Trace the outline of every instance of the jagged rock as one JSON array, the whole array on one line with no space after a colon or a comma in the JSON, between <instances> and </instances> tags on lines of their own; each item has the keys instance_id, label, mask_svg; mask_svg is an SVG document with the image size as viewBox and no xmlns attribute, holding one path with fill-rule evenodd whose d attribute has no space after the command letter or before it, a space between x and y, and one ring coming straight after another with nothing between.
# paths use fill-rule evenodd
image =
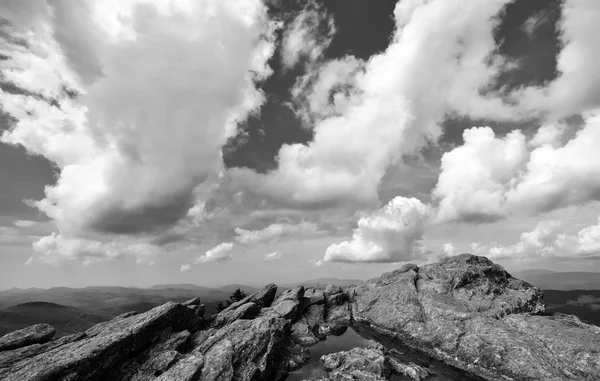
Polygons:
<instances>
[{"instance_id":1,"label":"jagged rock","mask_svg":"<svg viewBox=\"0 0 600 381\"><path fill-rule=\"evenodd\" d=\"M213 347L218 346L219 350L223 352L223 356L215 356L213 361L224 361L224 364L218 364L204 365L221 369L227 369L227 363L231 362L234 372L234 379L238 380L269 381L281 380L288 372L288 357L285 342L290 326L289 320L269 317L258 317L252 320L238 320L215 331L191 352L206 355L206 363L209 363L208 357ZM229 348L231 348L231 361L228 355ZM223 342L229 342L231 347Z\"/></svg>"},{"instance_id":2,"label":"jagged rock","mask_svg":"<svg viewBox=\"0 0 600 381\"><path fill-rule=\"evenodd\" d=\"M380 344L376 343L371 345L366 348L355 348L345 352L340 352L322 356L321 361L324 367L329 373L328 378L333 381L357 380L362 381L388 381L391 374L391 367L384 354L384 347Z\"/></svg>"},{"instance_id":3,"label":"jagged rock","mask_svg":"<svg viewBox=\"0 0 600 381\"><path fill-rule=\"evenodd\" d=\"M194 306L193 310L196 315L201 318L203 318L205 314L206 310L206 306L204 304L201 304Z\"/></svg>"},{"instance_id":4,"label":"jagged rock","mask_svg":"<svg viewBox=\"0 0 600 381\"><path fill-rule=\"evenodd\" d=\"M249 302L242 305L235 309L231 310L224 310L217 315L211 324L211 327L218 328L231 323L239 319L250 319L256 317L260 311L259 307L253 302Z\"/></svg>"},{"instance_id":5,"label":"jagged rock","mask_svg":"<svg viewBox=\"0 0 600 381\"><path fill-rule=\"evenodd\" d=\"M280 317L294 321L302 310L303 308L304 286L300 286L293 289L287 290L283 293L272 303L270 308L265 311L263 315L266 316L273 313Z\"/></svg>"},{"instance_id":6,"label":"jagged rock","mask_svg":"<svg viewBox=\"0 0 600 381\"><path fill-rule=\"evenodd\" d=\"M329 284L324 288L323 293L326 295L324 296L329 296L335 294L337 294L343 292L342 288L340 286Z\"/></svg>"},{"instance_id":7,"label":"jagged rock","mask_svg":"<svg viewBox=\"0 0 600 381\"><path fill-rule=\"evenodd\" d=\"M310 306L316 304L324 304L325 302L325 295L322 289L316 289L311 287L306 289L304 295L304 305L306 306Z\"/></svg>"},{"instance_id":8,"label":"jagged rock","mask_svg":"<svg viewBox=\"0 0 600 381\"><path fill-rule=\"evenodd\" d=\"M15 363L36 355L62 346L66 344L80 340L85 337L85 333L78 333L62 337L44 344L33 344L21 348L0 352L0 369L5 368Z\"/></svg>"},{"instance_id":9,"label":"jagged rock","mask_svg":"<svg viewBox=\"0 0 600 381\"><path fill-rule=\"evenodd\" d=\"M416 381L420 381L425 379L433 374L433 373L426 369L420 366L416 365L412 363L408 364L404 364L394 359L395 358L387 357L393 372L394 373L407 377L411 380Z\"/></svg>"},{"instance_id":10,"label":"jagged rock","mask_svg":"<svg viewBox=\"0 0 600 381\"><path fill-rule=\"evenodd\" d=\"M19 330L10 333L0 337L0 351L4 351L24 347L33 344L41 344L50 341L57 331L51 326L47 324L37 324L32 326Z\"/></svg>"},{"instance_id":11,"label":"jagged rock","mask_svg":"<svg viewBox=\"0 0 600 381\"><path fill-rule=\"evenodd\" d=\"M541 290L524 282L513 278L503 268L484 257L463 254L445 259L438 263L424 266L406 265L399 270L385 274L356 288L352 306L354 326L367 328L402 345L489 380L589 380L600 379L600 328L584 324L573 317L567 322L562 317L535 316L544 310Z\"/></svg>"},{"instance_id":12,"label":"jagged rock","mask_svg":"<svg viewBox=\"0 0 600 381\"><path fill-rule=\"evenodd\" d=\"M181 303L181 304L189 307L193 307L201 304L201 298L197 297L195 298L193 298L185 302Z\"/></svg>"},{"instance_id":13,"label":"jagged rock","mask_svg":"<svg viewBox=\"0 0 600 381\"><path fill-rule=\"evenodd\" d=\"M154 380L156 381L197 381L201 374L205 361L203 356L198 354L190 354L176 363L164 373Z\"/></svg>"},{"instance_id":14,"label":"jagged rock","mask_svg":"<svg viewBox=\"0 0 600 381\"><path fill-rule=\"evenodd\" d=\"M169 302L145 313L111 321L106 324L100 324L87 331L86 336L79 340L67 343L61 346L14 363L7 369L0 369L0 378L18 381L53 379L76 380L81 381L102 379L110 371L128 359L136 356L151 344L158 334L168 329L175 331L179 331L194 325L198 317L186 307L180 304Z\"/></svg>"},{"instance_id":15,"label":"jagged rock","mask_svg":"<svg viewBox=\"0 0 600 381\"><path fill-rule=\"evenodd\" d=\"M0 352L0 379L11 381L55 380L60 381L160 381L199 380L280 381L310 358L307 347L330 334L341 334L350 326L366 336L401 350L387 352L379 345L325 356L323 360L329 372L328 380L386 380L393 371L413 380L427 379L434 372L442 377L446 373L469 379L516 381L600 380L600 328L588 325L569 315L542 315L544 308L541 292L537 288L513 278L501 267L482 257L462 255L424 266L409 265L358 286L350 286L344 291L336 285L318 289L300 287L284 292L274 301L277 287L271 284L207 319L202 318L200 299L194 298L183 304L169 303L144 313L125 313L108 322L101 323L82 333Z\"/></svg>"},{"instance_id":16,"label":"jagged rock","mask_svg":"<svg viewBox=\"0 0 600 381\"><path fill-rule=\"evenodd\" d=\"M251 302L255 304L258 308L262 308L270 306L274 299L277 291L277 286L272 283L266 286L262 289L250 295L239 301L232 304L220 312L228 312L236 309L243 305Z\"/></svg>"}]
</instances>

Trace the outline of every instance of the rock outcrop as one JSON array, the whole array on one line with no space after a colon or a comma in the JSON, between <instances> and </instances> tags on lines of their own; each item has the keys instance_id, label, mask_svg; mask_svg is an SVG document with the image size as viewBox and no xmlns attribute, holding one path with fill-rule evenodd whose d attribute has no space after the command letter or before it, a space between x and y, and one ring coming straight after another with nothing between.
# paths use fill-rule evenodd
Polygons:
<instances>
[{"instance_id":1,"label":"rock outcrop","mask_svg":"<svg viewBox=\"0 0 600 381\"><path fill-rule=\"evenodd\" d=\"M444 259L438 263L420 267L408 265L354 288L352 305L354 325L360 330L373 333L410 351L424 355L469 372L487 380L600 380L600 328L582 323L575 316L544 316L543 293L535 287L512 277L500 266L483 257L465 254Z\"/></svg>"},{"instance_id":2,"label":"rock outcrop","mask_svg":"<svg viewBox=\"0 0 600 381\"><path fill-rule=\"evenodd\" d=\"M50 341L57 331L51 326L47 324L37 324L26 328L12 332L0 338L0 351L2 351L19 348L34 344L41 344Z\"/></svg>"},{"instance_id":3,"label":"rock outcrop","mask_svg":"<svg viewBox=\"0 0 600 381\"><path fill-rule=\"evenodd\" d=\"M501 267L482 257L461 255L423 266L408 265L364 284L343 289L334 285L319 289L298 287L276 295L278 289L272 284L231 305L216 315L205 317L205 307L197 297L181 304L168 303L144 313L128 313L93 327L85 332L52 340L51 326L35 326L0 337L0 379L9 381L76 380L196 381L229 380L252 381L280 381L311 358L307 348L330 335L340 335L350 326L364 336L379 341L377 345L323 356L321 360L331 380L389 380L392 374L401 374L405 379L426 380L431 374L448 375L457 380L600 380L600 328L583 323L573 316L544 314L543 295L537 288L513 278Z\"/></svg>"}]
</instances>

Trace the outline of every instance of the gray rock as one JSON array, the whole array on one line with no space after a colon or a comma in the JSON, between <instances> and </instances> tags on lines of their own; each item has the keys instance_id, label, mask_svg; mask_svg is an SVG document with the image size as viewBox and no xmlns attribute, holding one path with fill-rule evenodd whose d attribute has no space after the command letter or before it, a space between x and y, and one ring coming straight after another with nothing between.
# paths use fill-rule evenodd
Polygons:
<instances>
[{"instance_id":1,"label":"gray rock","mask_svg":"<svg viewBox=\"0 0 600 381\"><path fill-rule=\"evenodd\" d=\"M323 364L324 368L329 372L328 376L330 380L351 380L374 381L387 381L391 375L391 365L386 359L383 346L380 344L373 344L366 348L355 348L345 352L340 352L322 356L320 360Z\"/></svg>"},{"instance_id":2,"label":"gray rock","mask_svg":"<svg viewBox=\"0 0 600 381\"><path fill-rule=\"evenodd\" d=\"M170 368L156 379L154 381L197 381L201 374L205 362L204 357L200 354L190 354L177 362Z\"/></svg>"},{"instance_id":3,"label":"gray rock","mask_svg":"<svg viewBox=\"0 0 600 381\"><path fill-rule=\"evenodd\" d=\"M0 351L4 351L24 347L33 344L41 344L50 341L57 331L51 326L47 324L37 324L32 326L19 330L10 333L0 337Z\"/></svg>"},{"instance_id":4,"label":"gray rock","mask_svg":"<svg viewBox=\"0 0 600 381\"><path fill-rule=\"evenodd\" d=\"M180 304L190 307L197 306L201 304L201 298L197 297L195 298L193 298Z\"/></svg>"},{"instance_id":5,"label":"gray rock","mask_svg":"<svg viewBox=\"0 0 600 381\"><path fill-rule=\"evenodd\" d=\"M309 306L316 304L324 304L325 302L325 295L322 289L316 289L311 287L306 289L304 295L304 305L308 307Z\"/></svg>"},{"instance_id":6,"label":"gray rock","mask_svg":"<svg viewBox=\"0 0 600 381\"><path fill-rule=\"evenodd\" d=\"M272 304L269 310L264 313L268 315L272 310L277 316L294 321L295 321L303 309L304 286L300 286L293 289L288 290L281 294Z\"/></svg>"},{"instance_id":7,"label":"gray rock","mask_svg":"<svg viewBox=\"0 0 600 381\"><path fill-rule=\"evenodd\" d=\"M260 311L259 307L253 302L249 302L242 305L235 309L231 310L224 310L218 314L216 316L210 326L214 328L219 328L231 323L237 320L242 319L251 319L257 316Z\"/></svg>"},{"instance_id":8,"label":"gray rock","mask_svg":"<svg viewBox=\"0 0 600 381\"><path fill-rule=\"evenodd\" d=\"M60 379L84 381L101 379L120 364L128 359L136 356L157 339L162 331L169 330L177 331L185 327L193 326L197 320L197 316L185 306L171 302L155 308L145 313L109 322L92 328L84 338L61 346L14 363L7 370L0 370L0 378L4 377L10 380L26 381L31 380Z\"/></svg>"},{"instance_id":9,"label":"gray rock","mask_svg":"<svg viewBox=\"0 0 600 381\"><path fill-rule=\"evenodd\" d=\"M274 299L277 291L277 286L272 283L266 286L262 289L252 294L237 302L233 303L222 311L226 313L234 310L248 303L253 303L259 308L267 307L270 306Z\"/></svg>"},{"instance_id":10,"label":"gray rock","mask_svg":"<svg viewBox=\"0 0 600 381\"><path fill-rule=\"evenodd\" d=\"M513 278L500 266L483 257L464 254L427 266L406 265L399 270L385 274L356 288L352 307L354 324L365 327L416 351L489 380L521 379L534 380L600 380L600 328L582 323L574 317L565 318L535 315L545 310L541 290L524 282Z\"/></svg>"}]
</instances>

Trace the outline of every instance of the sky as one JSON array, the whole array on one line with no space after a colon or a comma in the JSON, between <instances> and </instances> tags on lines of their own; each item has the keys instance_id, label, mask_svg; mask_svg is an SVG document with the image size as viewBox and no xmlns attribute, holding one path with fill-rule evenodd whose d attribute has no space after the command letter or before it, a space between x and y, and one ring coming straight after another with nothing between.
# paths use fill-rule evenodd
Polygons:
<instances>
[{"instance_id":1,"label":"sky","mask_svg":"<svg viewBox=\"0 0 600 381\"><path fill-rule=\"evenodd\" d=\"M528 269L563 271L600 271L600 38L600 3L595 0L342 0L101 0L3 0L0 11L0 288L104 285L145 286L168 283L192 283L203 285L286 283L324 277L369 279L408 263L424 264L464 252L484 255L513 272Z\"/></svg>"}]
</instances>

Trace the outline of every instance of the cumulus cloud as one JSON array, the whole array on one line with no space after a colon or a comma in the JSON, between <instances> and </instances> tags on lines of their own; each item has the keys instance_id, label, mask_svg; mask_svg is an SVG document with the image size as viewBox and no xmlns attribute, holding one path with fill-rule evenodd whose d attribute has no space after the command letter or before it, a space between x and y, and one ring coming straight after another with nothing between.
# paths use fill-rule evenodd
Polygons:
<instances>
[{"instance_id":1,"label":"cumulus cloud","mask_svg":"<svg viewBox=\"0 0 600 381\"><path fill-rule=\"evenodd\" d=\"M565 0L562 6L562 17L560 23L562 48L557 58L557 69L559 76L548 85L541 87L528 87L516 92L513 97L523 108L528 110L532 113L544 113L556 118L566 117L586 111L600 106L600 41L597 37L600 33L600 26L597 21L600 17L600 4L593 0Z\"/></svg>"},{"instance_id":2,"label":"cumulus cloud","mask_svg":"<svg viewBox=\"0 0 600 381\"><path fill-rule=\"evenodd\" d=\"M497 137L489 127L467 129L463 133L464 144L443 155L440 175L432 196L440 200L438 216L439 221L463 220L471 222L494 221L515 213L536 214L571 205L577 205L600 199L600 152L597 148L600 143L600 115L591 113L584 116L585 124L575 135L563 145L559 145L555 139L540 138L540 133L533 138L533 149L529 151L526 137L518 129L503 137ZM545 144L539 145L540 140L546 140Z\"/></svg>"},{"instance_id":3,"label":"cumulus cloud","mask_svg":"<svg viewBox=\"0 0 600 381\"><path fill-rule=\"evenodd\" d=\"M191 270L191 265L189 264L185 264L181 266L180 271L183 272L187 272Z\"/></svg>"},{"instance_id":4,"label":"cumulus cloud","mask_svg":"<svg viewBox=\"0 0 600 381\"><path fill-rule=\"evenodd\" d=\"M304 8L289 24L283 34L281 54L281 59L285 68L292 68L303 60L310 64L320 59L323 52L331 42L336 30L333 18L318 4L314 1L309 1Z\"/></svg>"},{"instance_id":5,"label":"cumulus cloud","mask_svg":"<svg viewBox=\"0 0 600 381\"><path fill-rule=\"evenodd\" d=\"M193 262L197 264L211 262L220 262L227 261L232 259L232 253L234 249L234 244L229 242L225 242L216 246L209 250L198 258Z\"/></svg>"},{"instance_id":6,"label":"cumulus cloud","mask_svg":"<svg viewBox=\"0 0 600 381\"><path fill-rule=\"evenodd\" d=\"M268 261L278 260L282 258L282 254L279 252L274 252L267 254L264 259Z\"/></svg>"},{"instance_id":7,"label":"cumulus cloud","mask_svg":"<svg viewBox=\"0 0 600 381\"><path fill-rule=\"evenodd\" d=\"M348 203L371 206L376 205L378 200L377 188L389 166L395 163L405 154L415 154L429 141L436 140L441 134L440 123L448 113L455 112L476 117L482 116L504 118L515 114L505 112L508 107L499 98L482 92L505 67L501 60L494 58L495 42L492 33L497 21L494 17L508 1L487 2L471 1L428 1L411 0L398 2L395 10L396 30L386 51L372 57L356 73L351 91L343 92L333 101L342 106L334 114L320 120L313 126L314 140L307 145L299 144L283 145L278 154L278 169L265 175L246 169L230 170L236 186L281 202L306 207ZM335 79L326 81L332 86L322 86L311 99L329 99L330 89L341 81ZM345 59L349 66L356 67L352 59ZM323 62L324 67L331 63Z\"/></svg>"},{"instance_id":8,"label":"cumulus cloud","mask_svg":"<svg viewBox=\"0 0 600 381\"><path fill-rule=\"evenodd\" d=\"M538 257L555 258L587 258L600 256L600 216L597 224L585 228L574 234L569 234L565 233L559 221L549 220L539 222L532 231L522 233L519 242L512 245L505 246L496 244L483 245L479 243L473 243L471 247L474 253L481 255L485 255L491 259L499 259L516 258L525 259Z\"/></svg>"},{"instance_id":9,"label":"cumulus cloud","mask_svg":"<svg viewBox=\"0 0 600 381\"><path fill-rule=\"evenodd\" d=\"M413 198L396 197L381 209L359 219L358 226L354 231L351 240L332 245L327 248L325 255L320 263L331 262L378 262L382 263L408 261L414 259L423 259L427 251L422 241L425 231L425 227L431 208L417 199Z\"/></svg>"},{"instance_id":10,"label":"cumulus cloud","mask_svg":"<svg viewBox=\"0 0 600 381\"><path fill-rule=\"evenodd\" d=\"M440 252L438 256L440 258L442 258L455 255L455 248L453 244L451 243L447 243L443 245Z\"/></svg>"},{"instance_id":11,"label":"cumulus cloud","mask_svg":"<svg viewBox=\"0 0 600 381\"><path fill-rule=\"evenodd\" d=\"M78 2L2 2L0 9L9 22L4 23L0 53L7 58L0 61L1 79L20 90L16 92L0 91L0 106L18 122L2 134L1 142L24 146L30 153L44 156L58 166L60 174L56 184L47 186L45 198L33 204L57 223L61 235L39 242L37 248L47 248L57 256L63 247L65 257L72 258L81 247L81 258L87 258L104 244L77 240L88 231L125 234L153 231L170 226L185 216L195 202L195 188L222 169L221 147L236 131L236 123L262 103L264 96L254 85L272 73L266 62L274 52L274 23L267 21L266 6L259 0L213 0L200 2L178 1L138 1Z\"/></svg>"},{"instance_id":12,"label":"cumulus cloud","mask_svg":"<svg viewBox=\"0 0 600 381\"><path fill-rule=\"evenodd\" d=\"M245 245L255 245L267 242L275 241L284 237L295 236L302 236L315 234L320 232L316 223L302 222L298 224L280 223L271 224L265 228L260 230L248 230L237 228L235 229L236 235L235 240L239 243Z\"/></svg>"}]
</instances>

